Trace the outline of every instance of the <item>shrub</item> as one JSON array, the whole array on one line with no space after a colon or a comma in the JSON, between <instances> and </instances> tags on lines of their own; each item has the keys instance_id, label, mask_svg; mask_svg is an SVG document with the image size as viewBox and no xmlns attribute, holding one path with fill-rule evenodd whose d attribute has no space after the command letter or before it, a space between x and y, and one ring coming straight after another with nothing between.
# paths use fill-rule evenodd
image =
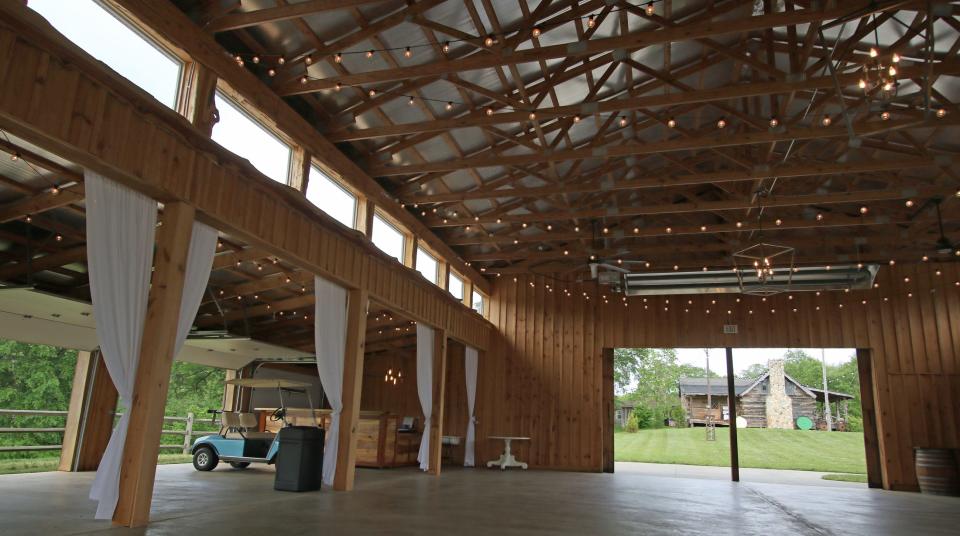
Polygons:
<instances>
[{"instance_id":1,"label":"shrub","mask_svg":"<svg viewBox=\"0 0 960 536\"><path fill-rule=\"evenodd\" d=\"M630 415L625 425L624 430L629 433L634 433L638 432L639 428L639 424L637 418L637 413L635 409Z\"/></svg>"}]
</instances>

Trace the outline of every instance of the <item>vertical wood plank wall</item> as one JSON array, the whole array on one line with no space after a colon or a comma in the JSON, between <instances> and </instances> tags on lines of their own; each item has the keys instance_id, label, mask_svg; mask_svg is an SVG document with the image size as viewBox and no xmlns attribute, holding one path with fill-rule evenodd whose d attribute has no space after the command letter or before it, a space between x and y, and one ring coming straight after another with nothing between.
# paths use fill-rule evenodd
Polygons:
<instances>
[{"instance_id":1,"label":"vertical wood plank wall","mask_svg":"<svg viewBox=\"0 0 960 536\"><path fill-rule=\"evenodd\" d=\"M681 296L632 297L625 308L620 295L610 295L606 305L594 285L567 285L539 277L500 278L490 299L490 318L497 328L480 367L478 389L478 460L493 459L502 446L486 439L488 435L521 435L533 437L531 442L518 445L519 456L534 467L602 471L604 404L603 349L621 347L829 347L870 349L872 364L872 381L883 482L885 489L917 490L912 448L919 446L960 446L960 263L936 264L883 266L877 280L879 288L866 291L782 294L763 301L760 297L727 295ZM723 335L723 324L738 324L739 334Z\"/></svg>"}]
</instances>

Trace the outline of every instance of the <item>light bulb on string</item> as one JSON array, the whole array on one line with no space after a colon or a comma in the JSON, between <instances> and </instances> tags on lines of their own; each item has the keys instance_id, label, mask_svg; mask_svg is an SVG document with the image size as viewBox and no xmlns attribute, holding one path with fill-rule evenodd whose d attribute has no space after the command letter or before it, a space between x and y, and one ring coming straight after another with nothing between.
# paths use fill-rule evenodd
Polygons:
<instances>
[{"instance_id":1,"label":"light bulb on string","mask_svg":"<svg viewBox=\"0 0 960 536\"><path fill-rule=\"evenodd\" d=\"M588 18L587 20L587 24L588 28L594 28L596 24L596 16L591 14Z\"/></svg>"},{"instance_id":2,"label":"light bulb on string","mask_svg":"<svg viewBox=\"0 0 960 536\"><path fill-rule=\"evenodd\" d=\"M405 48L404 53L404 57L409 58L411 58L413 54L412 51L411 46L410 48L409 46Z\"/></svg>"}]
</instances>

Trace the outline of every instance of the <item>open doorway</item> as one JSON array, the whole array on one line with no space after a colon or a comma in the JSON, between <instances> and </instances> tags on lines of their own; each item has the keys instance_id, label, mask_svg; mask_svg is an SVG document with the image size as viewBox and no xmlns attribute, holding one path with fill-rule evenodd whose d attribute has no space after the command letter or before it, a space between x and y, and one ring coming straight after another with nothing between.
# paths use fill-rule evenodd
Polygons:
<instances>
[{"instance_id":1,"label":"open doorway","mask_svg":"<svg viewBox=\"0 0 960 536\"><path fill-rule=\"evenodd\" d=\"M863 411L856 349L796 349L778 348L732 349L733 383L727 383L727 349L615 349L614 354L614 457L618 470L662 475L730 479L732 460L736 459L742 480L827 485L836 482L866 484L867 478ZM734 403L731 409L731 386Z\"/></svg>"}]
</instances>

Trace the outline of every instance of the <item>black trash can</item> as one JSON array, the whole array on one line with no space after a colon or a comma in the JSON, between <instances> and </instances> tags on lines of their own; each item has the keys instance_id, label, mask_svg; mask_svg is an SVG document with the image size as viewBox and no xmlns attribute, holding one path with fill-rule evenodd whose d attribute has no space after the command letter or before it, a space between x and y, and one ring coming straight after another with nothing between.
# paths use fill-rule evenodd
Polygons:
<instances>
[{"instance_id":1,"label":"black trash can","mask_svg":"<svg viewBox=\"0 0 960 536\"><path fill-rule=\"evenodd\" d=\"M311 491L320 489L321 481L324 440L324 430L319 428L306 426L289 426L282 428L279 432L279 446L276 463L275 490L290 491Z\"/></svg>"}]
</instances>

